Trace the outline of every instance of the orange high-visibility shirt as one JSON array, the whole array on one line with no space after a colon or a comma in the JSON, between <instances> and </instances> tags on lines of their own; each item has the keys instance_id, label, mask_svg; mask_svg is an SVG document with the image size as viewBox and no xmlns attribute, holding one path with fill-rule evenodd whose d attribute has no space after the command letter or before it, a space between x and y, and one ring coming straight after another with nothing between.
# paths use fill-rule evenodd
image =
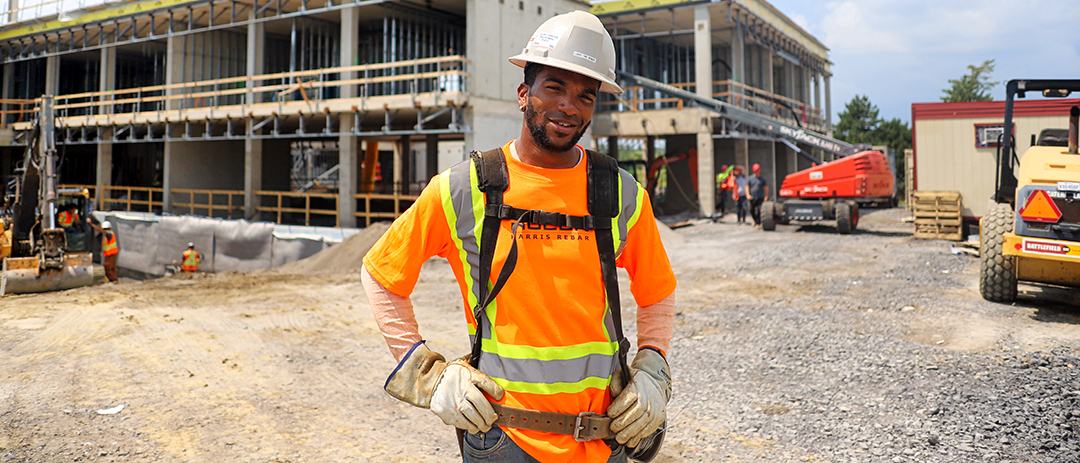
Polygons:
<instances>
[{"instance_id":1,"label":"orange high-visibility shirt","mask_svg":"<svg viewBox=\"0 0 1080 463\"><path fill-rule=\"evenodd\" d=\"M604 324L606 305L595 235L592 231L526 225L517 237L518 263L494 304L495 319L488 321L501 352L481 354L481 371L485 356L498 355L507 360L523 353L542 351L565 356L559 349L580 350L606 346L614 336ZM434 177L417 201L388 230L365 257L364 264L374 279L396 295L410 295L417 281L421 265L435 254L447 259L457 279L470 332L474 334L476 323L472 314L470 280L467 256L447 222L448 188L443 178L450 174L450 170ZM630 289L638 305L651 305L673 293L676 283L660 238L647 196L637 183L633 183L639 205L615 264L627 270L631 281ZM511 185L504 195L504 203L521 209L538 209L572 215L588 215L586 184L586 161L570 169L546 169L525 164L511 157L508 145L504 147ZM527 383L501 378L487 371L507 391L502 404L530 409L575 414L583 412L604 413L610 402L609 377L587 377L570 390L555 377L540 383ZM504 429L511 439L534 458L547 462L606 462L611 450L603 441L576 442L571 436L511 428ZM511 246L511 221L503 221L490 274L492 282L497 278ZM524 372L524 376L545 374L541 372ZM616 233L616 248L621 244Z\"/></svg>"}]
</instances>

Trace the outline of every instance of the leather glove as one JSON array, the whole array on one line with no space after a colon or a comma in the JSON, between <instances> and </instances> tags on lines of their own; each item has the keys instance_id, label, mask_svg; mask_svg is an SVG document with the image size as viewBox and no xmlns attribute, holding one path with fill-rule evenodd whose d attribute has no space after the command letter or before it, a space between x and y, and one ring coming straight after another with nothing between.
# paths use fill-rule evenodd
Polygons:
<instances>
[{"instance_id":1,"label":"leather glove","mask_svg":"<svg viewBox=\"0 0 1080 463\"><path fill-rule=\"evenodd\" d=\"M384 388L393 397L421 408L429 409L442 419L444 423L474 433L487 432L498 417L483 392L498 400L502 399L504 391L493 379L468 364L468 356L448 363L443 356L430 350L421 341L408 353L388 379Z\"/></svg>"},{"instance_id":2,"label":"leather glove","mask_svg":"<svg viewBox=\"0 0 1080 463\"><path fill-rule=\"evenodd\" d=\"M640 441L653 433L663 424L666 414L666 404L670 397L671 385L669 367L665 359L656 351L649 349L640 349L631 365L631 381L624 389L620 381L612 381L612 393L617 396L607 409L607 415L612 418L610 429L615 435L616 441L631 448L636 448Z\"/></svg>"}]
</instances>

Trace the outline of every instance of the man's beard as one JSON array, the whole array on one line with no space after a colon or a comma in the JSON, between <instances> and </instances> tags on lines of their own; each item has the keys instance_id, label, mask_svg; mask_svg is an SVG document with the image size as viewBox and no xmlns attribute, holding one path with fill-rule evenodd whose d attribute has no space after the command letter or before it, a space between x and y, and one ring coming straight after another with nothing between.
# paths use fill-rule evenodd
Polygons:
<instances>
[{"instance_id":1,"label":"man's beard","mask_svg":"<svg viewBox=\"0 0 1080 463\"><path fill-rule=\"evenodd\" d=\"M559 152L567 151L573 148L581 138L591 122L591 120L587 123L564 145L557 145L548 135L546 129L543 124L538 124L533 121L538 116L530 101L526 107L525 117L526 123L530 133L534 140L540 147L550 151Z\"/></svg>"}]
</instances>

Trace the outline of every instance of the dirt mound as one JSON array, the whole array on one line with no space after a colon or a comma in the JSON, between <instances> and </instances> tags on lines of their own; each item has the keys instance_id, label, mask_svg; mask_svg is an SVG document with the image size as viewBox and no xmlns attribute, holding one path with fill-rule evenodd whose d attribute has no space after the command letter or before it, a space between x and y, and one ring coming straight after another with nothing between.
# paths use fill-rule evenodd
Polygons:
<instances>
[{"instance_id":1,"label":"dirt mound","mask_svg":"<svg viewBox=\"0 0 1080 463\"><path fill-rule=\"evenodd\" d=\"M670 227L659 220L656 220L656 224L658 229L661 240L663 243L665 248L670 251L674 247L682 245L685 241L683 237L673 230Z\"/></svg>"},{"instance_id":2,"label":"dirt mound","mask_svg":"<svg viewBox=\"0 0 1080 463\"><path fill-rule=\"evenodd\" d=\"M349 237L342 242L304 259L286 264L278 268L277 272L292 274L330 273L339 273L358 270L362 264L362 260L364 256L389 227L390 222L375 222L360 232Z\"/></svg>"}]
</instances>

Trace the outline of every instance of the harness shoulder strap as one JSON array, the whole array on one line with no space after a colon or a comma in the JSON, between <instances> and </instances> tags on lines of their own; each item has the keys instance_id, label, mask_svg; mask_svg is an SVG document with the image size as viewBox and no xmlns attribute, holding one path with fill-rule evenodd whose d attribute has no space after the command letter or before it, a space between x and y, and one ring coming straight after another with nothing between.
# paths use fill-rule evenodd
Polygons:
<instances>
[{"instance_id":1,"label":"harness shoulder strap","mask_svg":"<svg viewBox=\"0 0 1080 463\"><path fill-rule=\"evenodd\" d=\"M624 384L629 384L630 376L627 364L627 355L630 345L623 332L621 313L621 306L616 268L614 240L610 221L619 215L619 179L618 164L615 158L592 151L588 151L588 158L587 170L588 174L587 189L588 207L591 215L608 222L605 227L596 227L595 234L605 291L609 308L611 312L618 349L618 357Z\"/></svg>"},{"instance_id":2,"label":"harness shoulder strap","mask_svg":"<svg viewBox=\"0 0 1080 463\"><path fill-rule=\"evenodd\" d=\"M629 343L623 332L611 221L619 214L619 174L617 160L608 156L587 149L587 204L590 215L581 217L536 210L522 210L503 204L503 193L509 188L509 176L504 153L500 148L481 153L474 150L470 155L477 171L478 189L485 193L486 205L481 237L479 263L480 292L478 305L472 309L477 325L470 363L478 368L481 349L483 325L480 321L484 311L501 289L516 265L517 248L515 240L495 284L488 288L496 243L502 219L515 220L512 230L514 236L520 223L541 223L593 230L596 238L607 302L612 315L616 340L619 346L618 356L625 385L630 379L626 360Z\"/></svg>"}]
</instances>

